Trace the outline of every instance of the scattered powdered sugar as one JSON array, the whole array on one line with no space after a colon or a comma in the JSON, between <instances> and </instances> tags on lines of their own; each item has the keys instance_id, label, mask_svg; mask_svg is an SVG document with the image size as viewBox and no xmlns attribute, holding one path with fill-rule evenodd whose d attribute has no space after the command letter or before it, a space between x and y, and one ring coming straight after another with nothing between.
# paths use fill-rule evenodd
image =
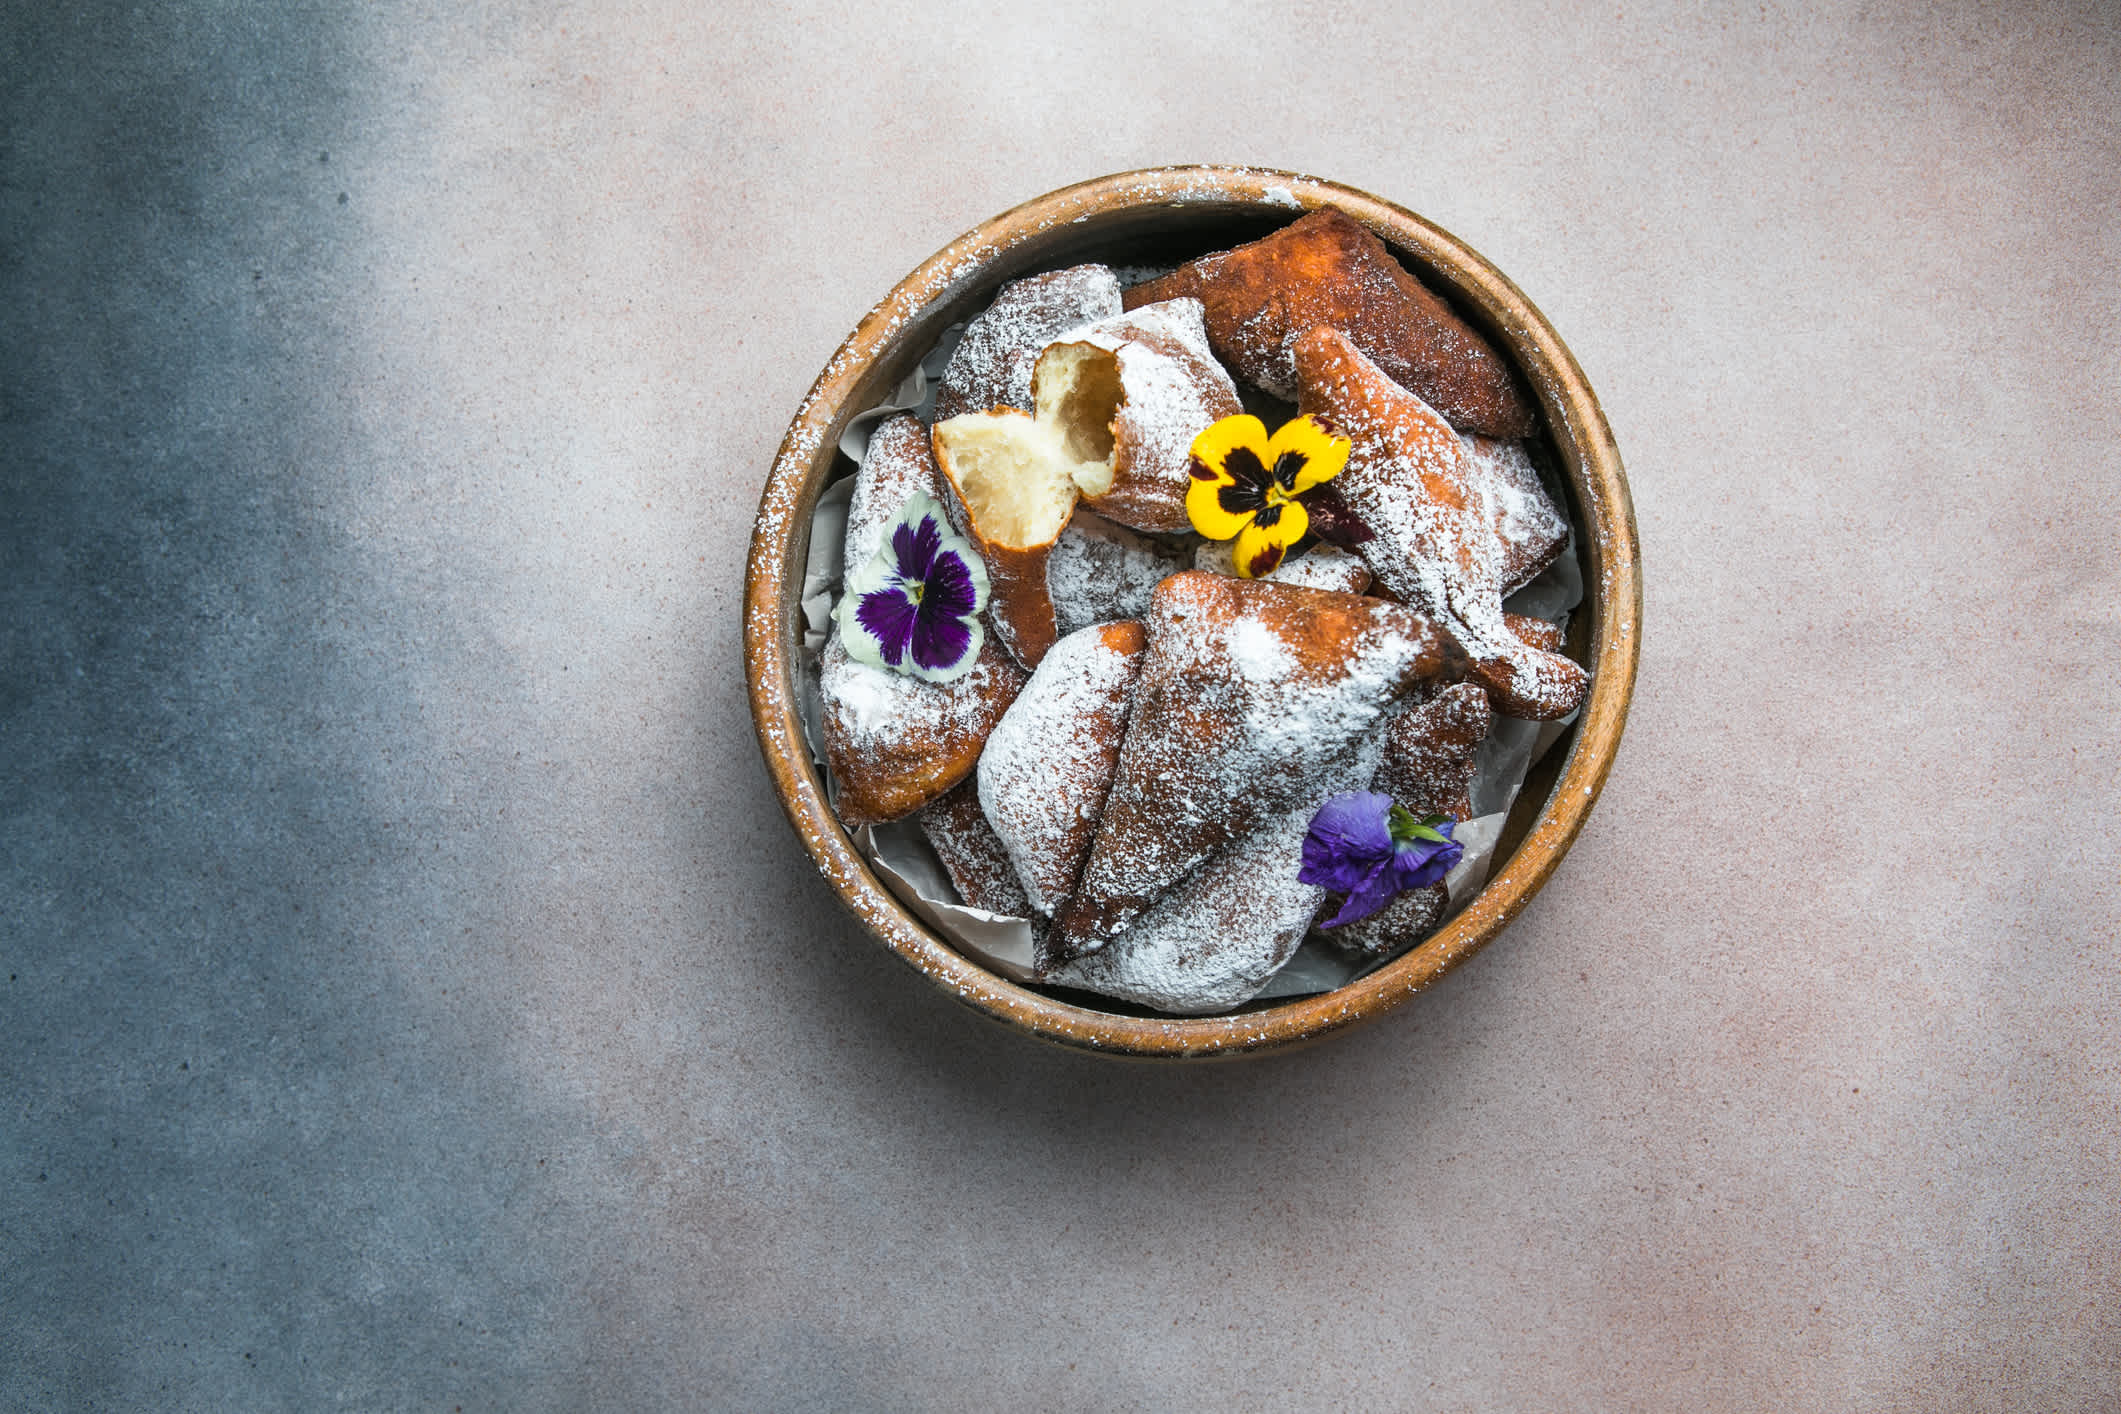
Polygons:
<instances>
[{"instance_id":1,"label":"scattered powdered sugar","mask_svg":"<svg viewBox=\"0 0 2121 1414\"><path fill-rule=\"evenodd\" d=\"M1047 580L1059 634L1066 635L1086 626L1122 619L1138 619L1147 613L1155 585L1185 566L1183 553L1079 508L1050 551L1047 560Z\"/></svg>"},{"instance_id":2,"label":"scattered powdered sugar","mask_svg":"<svg viewBox=\"0 0 2121 1414\"><path fill-rule=\"evenodd\" d=\"M835 629L832 644L828 646L821 669L821 687L827 700L829 716L844 737L858 741L870 740L898 724L907 705L920 703L922 696L903 689L908 685L920 685L917 680L860 662L847 655Z\"/></svg>"},{"instance_id":3,"label":"scattered powdered sugar","mask_svg":"<svg viewBox=\"0 0 2121 1414\"><path fill-rule=\"evenodd\" d=\"M971 321L943 373L935 407L935 420L1006 406L1032 412L1031 373L1039 352L1071 329L1120 313L1120 284L1109 267L1089 264L1013 281L1003 287L987 310Z\"/></svg>"},{"instance_id":4,"label":"scattered powdered sugar","mask_svg":"<svg viewBox=\"0 0 2121 1414\"><path fill-rule=\"evenodd\" d=\"M1295 401L1297 394L1290 348L1301 331L1291 329L1279 309L1270 305L1262 307L1238 322L1224 341L1222 350L1232 364L1262 390L1284 401ZM1203 284L1214 278L1214 272L1204 268L1199 272Z\"/></svg>"},{"instance_id":5,"label":"scattered powdered sugar","mask_svg":"<svg viewBox=\"0 0 2121 1414\"><path fill-rule=\"evenodd\" d=\"M1141 653L1124 649L1125 632L1095 625L1067 635L1049 651L988 740L977 770L979 797L988 820L1011 859L1032 906L1049 916L1073 890L1105 804L1115 769Z\"/></svg>"},{"instance_id":6,"label":"scattered powdered sugar","mask_svg":"<svg viewBox=\"0 0 2121 1414\"><path fill-rule=\"evenodd\" d=\"M1472 808L1468 793L1480 744L1487 738L1494 716L1485 694L1476 683L1454 683L1401 708L1387 731L1385 751L1370 789L1390 796L1415 814L1445 813L1462 822L1470 817Z\"/></svg>"}]
</instances>

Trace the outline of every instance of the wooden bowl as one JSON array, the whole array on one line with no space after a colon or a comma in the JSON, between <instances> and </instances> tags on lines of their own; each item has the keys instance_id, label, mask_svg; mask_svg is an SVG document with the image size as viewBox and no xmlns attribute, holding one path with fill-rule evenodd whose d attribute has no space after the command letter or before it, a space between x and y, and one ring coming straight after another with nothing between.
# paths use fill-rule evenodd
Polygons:
<instances>
[{"instance_id":1,"label":"wooden bowl","mask_svg":"<svg viewBox=\"0 0 2121 1414\"><path fill-rule=\"evenodd\" d=\"M884 945L965 1004L1035 1036L1108 1054L1178 1058L1254 1054L1315 1040L1381 1016L1419 992L1493 939L1543 885L1584 824L1615 757L1634 684L1642 586L1633 511L1620 457L1596 397L1564 343L1517 287L1477 253L1417 215L1355 189L1295 174L1250 168L1177 167L1118 174L1066 187L997 216L950 244L901 281L863 320L828 363L790 424L762 494L748 561L744 621L746 670L758 739L780 800L804 845L839 898ZM811 518L822 490L848 468L836 445L851 416L882 402L950 324L975 312L1007 279L1095 259L1114 264L1168 263L1257 238L1309 209L1334 204L1376 232L1423 281L1443 294L1521 370L1542 407L1552 452L1566 479L1586 572L1585 600L1573 616L1568 650L1590 669L1589 698L1569 735L1529 776L1497 846L1491 880L1472 903L1423 944L1380 969L1332 992L1209 1018L1171 1018L1071 1004L991 973L930 932L878 881L831 810L800 728L796 687L802 626L800 597Z\"/></svg>"}]
</instances>

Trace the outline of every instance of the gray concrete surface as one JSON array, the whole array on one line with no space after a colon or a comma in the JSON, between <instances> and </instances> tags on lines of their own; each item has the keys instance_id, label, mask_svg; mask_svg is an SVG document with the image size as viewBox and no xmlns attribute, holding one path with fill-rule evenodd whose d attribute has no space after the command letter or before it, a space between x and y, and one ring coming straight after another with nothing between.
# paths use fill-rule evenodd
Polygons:
<instances>
[{"instance_id":1,"label":"gray concrete surface","mask_svg":"<svg viewBox=\"0 0 2121 1414\"><path fill-rule=\"evenodd\" d=\"M24 1408L2111 1410L2121 1372L2121 961L2116 961L2121 439L2121 25L2111 4L1628 7L1260 5L729 8L645 1L579 6L12 5L0 19L0 452L5 471L0 810L0 1407ZM783 425L834 345L896 277L978 219L1076 177L1176 160L1251 161L1333 176L1416 208L1497 260L1553 319L1601 390L1632 474L1650 578L1640 685L1626 746L1593 823L1551 885L1500 943L1400 1016L1298 1057L1201 1071L1124 1068L1018 1041L933 995L840 917L773 807L743 705L736 604L751 507Z\"/></svg>"}]
</instances>

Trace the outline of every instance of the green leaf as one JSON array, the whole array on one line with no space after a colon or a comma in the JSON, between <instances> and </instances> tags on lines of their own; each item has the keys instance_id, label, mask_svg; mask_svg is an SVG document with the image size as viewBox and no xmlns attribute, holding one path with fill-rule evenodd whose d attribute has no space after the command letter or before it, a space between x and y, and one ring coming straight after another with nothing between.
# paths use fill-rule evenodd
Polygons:
<instances>
[{"instance_id":1,"label":"green leaf","mask_svg":"<svg viewBox=\"0 0 2121 1414\"><path fill-rule=\"evenodd\" d=\"M1395 802L1388 811L1388 827L1390 835L1395 844L1417 841L1436 843L1450 843L1449 837L1440 833L1436 827L1454 818L1445 814L1432 814L1418 820L1404 807Z\"/></svg>"}]
</instances>

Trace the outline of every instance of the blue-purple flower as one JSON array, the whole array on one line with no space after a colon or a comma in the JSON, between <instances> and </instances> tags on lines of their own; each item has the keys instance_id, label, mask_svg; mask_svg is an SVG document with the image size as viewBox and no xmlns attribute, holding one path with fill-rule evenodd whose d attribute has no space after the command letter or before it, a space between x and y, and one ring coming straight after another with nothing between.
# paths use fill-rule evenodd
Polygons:
<instances>
[{"instance_id":1,"label":"blue-purple flower","mask_svg":"<svg viewBox=\"0 0 2121 1414\"><path fill-rule=\"evenodd\" d=\"M1462 857L1464 847L1450 837L1456 821L1444 814L1417 818L1388 795L1370 792L1346 792L1327 799L1314 817L1304 844L1299 881L1346 895L1336 914L1321 925L1330 928L1356 922L1383 908L1399 892L1426 887L1444 878Z\"/></svg>"},{"instance_id":2,"label":"blue-purple flower","mask_svg":"<svg viewBox=\"0 0 2121 1414\"><path fill-rule=\"evenodd\" d=\"M942 507L926 494L914 492L888 526L876 556L852 577L835 611L846 650L854 659L931 682L949 682L971 671L985 636L979 617L989 598L989 581L984 562L969 542L951 531Z\"/></svg>"}]
</instances>

